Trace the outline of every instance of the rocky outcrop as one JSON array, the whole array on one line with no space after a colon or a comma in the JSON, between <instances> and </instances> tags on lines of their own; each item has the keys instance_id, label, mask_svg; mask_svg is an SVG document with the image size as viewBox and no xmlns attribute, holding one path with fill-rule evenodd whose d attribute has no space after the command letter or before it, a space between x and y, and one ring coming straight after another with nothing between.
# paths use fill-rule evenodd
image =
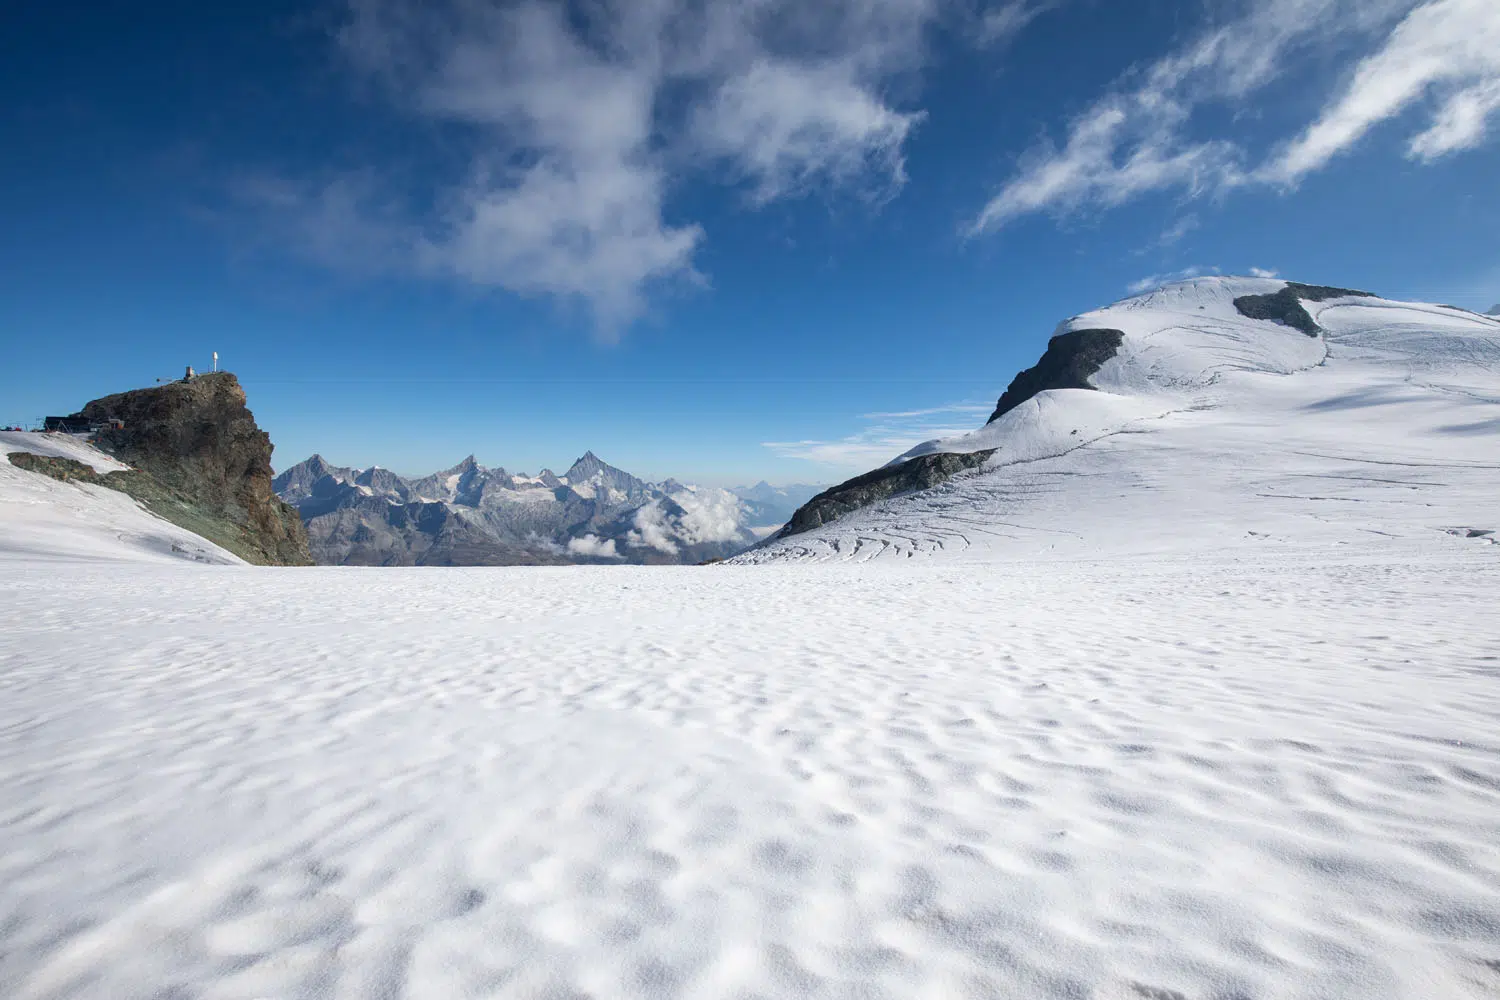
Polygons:
<instances>
[{"instance_id":1,"label":"rocky outcrop","mask_svg":"<svg viewBox=\"0 0 1500 1000\"><path fill-rule=\"evenodd\" d=\"M1064 332L1052 337L1044 354L1036 365L1019 373L1011 382L998 401L995 409L987 422L991 423L1017 406L1044 391L1055 389L1094 389L1089 379L1107 361L1116 355L1124 339L1123 331L1112 329L1083 329Z\"/></svg>"},{"instance_id":2,"label":"rocky outcrop","mask_svg":"<svg viewBox=\"0 0 1500 1000\"><path fill-rule=\"evenodd\" d=\"M1303 305L1303 301L1321 302L1331 298L1350 297L1373 297L1372 293L1328 286L1318 286L1289 282L1280 291L1270 294L1240 296L1233 301L1239 314L1251 319L1276 321L1299 330L1310 337L1317 337L1322 331Z\"/></svg>"},{"instance_id":3,"label":"rocky outcrop","mask_svg":"<svg viewBox=\"0 0 1500 1000\"><path fill-rule=\"evenodd\" d=\"M912 459L898 465L882 467L847 481L816 496L798 509L775 537L784 538L828 524L849 513L895 495L933 487L940 484L959 472L981 466L994 452L990 450L968 453L937 453Z\"/></svg>"},{"instance_id":4,"label":"rocky outcrop","mask_svg":"<svg viewBox=\"0 0 1500 1000\"><path fill-rule=\"evenodd\" d=\"M245 393L234 375L222 372L197 376L192 380L116 394L89 402L77 415L94 425L110 425L97 432L93 443L103 451L133 467L134 473L113 473L103 479L135 497L156 514L211 540L250 562L265 565L312 565L307 536L296 510L280 500L272 490L271 443L247 407Z\"/></svg>"}]
</instances>

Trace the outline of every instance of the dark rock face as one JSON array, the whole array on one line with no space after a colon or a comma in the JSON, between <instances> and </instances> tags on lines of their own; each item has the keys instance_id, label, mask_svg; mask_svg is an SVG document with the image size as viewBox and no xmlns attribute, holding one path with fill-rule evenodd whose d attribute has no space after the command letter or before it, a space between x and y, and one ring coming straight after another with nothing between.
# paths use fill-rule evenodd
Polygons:
<instances>
[{"instance_id":1,"label":"dark rock face","mask_svg":"<svg viewBox=\"0 0 1500 1000\"><path fill-rule=\"evenodd\" d=\"M1088 380L1107 361L1116 355L1124 339L1123 331L1112 329L1084 329L1065 332L1052 337L1039 363L1015 377L997 402L997 406L987 422L991 422L1043 391L1055 389L1094 389Z\"/></svg>"},{"instance_id":2,"label":"dark rock face","mask_svg":"<svg viewBox=\"0 0 1500 1000\"><path fill-rule=\"evenodd\" d=\"M1288 282L1281 291L1271 294L1241 296L1234 300L1235 308L1244 316L1251 319L1276 321L1299 330L1311 337L1317 337L1322 331L1302 304L1303 300L1317 302L1343 297L1373 297L1372 293L1328 286L1317 286Z\"/></svg>"},{"instance_id":3,"label":"dark rock face","mask_svg":"<svg viewBox=\"0 0 1500 1000\"><path fill-rule=\"evenodd\" d=\"M160 493L156 501L142 500L157 514L191 529L256 564L312 565L307 536L296 509L282 502L272 490L271 442L247 408L245 392L233 374L222 372L198 376L193 380L111 395L88 403L79 414L94 423L121 421L123 426L99 431L95 444L150 478L150 493Z\"/></svg>"},{"instance_id":4,"label":"dark rock face","mask_svg":"<svg viewBox=\"0 0 1500 1000\"><path fill-rule=\"evenodd\" d=\"M871 471L832 488L816 496L796 511L790 520L775 537L786 538L830 523L849 513L895 495L933 487L947 480L960 471L979 467L993 454L992 450L964 454L942 453L918 457L896 466L890 466Z\"/></svg>"}]
</instances>

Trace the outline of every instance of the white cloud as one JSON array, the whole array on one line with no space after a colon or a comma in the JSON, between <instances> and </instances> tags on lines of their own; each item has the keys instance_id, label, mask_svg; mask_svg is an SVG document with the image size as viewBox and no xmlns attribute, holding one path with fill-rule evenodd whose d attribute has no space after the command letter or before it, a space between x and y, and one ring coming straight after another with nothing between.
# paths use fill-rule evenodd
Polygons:
<instances>
[{"instance_id":1,"label":"white cloud","mask_svg":"<svg viewBox=\"0 0 1500 1000\"><path fill-rule=\"evenodd\" d=\"M654 500L635 512L632 531L626 535L626 543L634 547L650 547L668 554L678 554L681 545L733 542L744 539L747 511L742 501L731 492L718 488L685 486L673 491L667 500Z\"/></svg>"},{"instance_id":2,"label":"white cloud","mask_svg":"<svg viewBox=\"0 0 1500 1000\"><path fill-rule=\"evenodd\" d=\"M1460 90L1450 96L1437 115L1431 127L1413 138L1408 147L1409 155L1413 158L1428 162L1454 152L1478 146L1485 139L1489 119L1500 107L1500 78Z\"/></svg>"},{"instance_id":3,"label":"white cloud","mask_svg":"<svg viewBox=\"0 0 1500 1000\"><path fill-rule=\"evenodd\" d=\"M654 501L636 510L633 520L634 529L626 535L627 544L637 548L649 547L671 555L678 554L679 548L673 537L672 528L658 502Z\"/></svg>"},{"instance_id":4,"label":"white cloud","mask_svg":"<svg viewBox=\"0 0 1500 1000\"><path fill-rule=\"evenodd\" d=\"M592 558L620 558L616 548L616 543L614 539L601 539L593 534L587 534L583 536L570 539L567 544L567 550L570 555Z\"/></svg>"},{"instance_id":5,"label":"white cloud","mask_svg":"<svg viewBox=\"0 0 1500 1000\"><path fill-rule=\"evenodd\" d=\"M969 227L970 236L993 231L1028 213L1115 206L1153 190L1181 190L1191 197L1252 184L1293 184L1357 142L1371 127L1395 116L1431 92L1443 97L1428 126L1410 141L1410 156L1423 161L1478 144L1500 102L1500 4L1489 0L1269 0L1248 0L1240 17L1204 31L1184 47L1127 76L1070 124L1063 147L1042 144L1023 158L1015 175L998 190ZM1252 169L1245 165L1254 155L1239 139L1198 135L1201 109L1214 105L1237 114L1251 110L1258 91L1283 77L1294 58L1316 48L1325 58L1364 49L1347 82L1303 133L1278 145L1264 164Z\"/></svg>"},{"instance_id":6,"label":"white cloud","mask_svg":"<svg viewBox=\"0 0 1500 1000\"><path fill-rule=\"evenodd\" d=\"M585 303L605 329L627 324L644 311L650 286L665 281L698 279L692 261L706 234L694 221L670 219L668 196L685 173L713 165L717 173L744 180L757 204L827 185L888 194L904 182L904 147L922 113L895 109L884 96L889 83L922 63L926 27L945 0L834 0L810 7L795 0L505 0L348 0L351 13L340 40L351 62L385 85L383 91L417 118L439 123L446 148L466 150L465 175L432 184L437 211L422 216L418 236L404 240L415 268L482 286Z\"/></svg>"},{"instance_id":7,"label":"white cloud","mask_svg":"<svg viewBox=\"0 0 1500 1000\"><path fill-rule=\"evenodd\" d=\"M725 489L703 487L695 488L690 487L673 493L671 499L684 511L677 520L676 529L677 536L688 543L728 542L738 538L747 515L742 500Z\"/></svg>"},{"instance_id":8,"label":"white cloud","mask_svg":"<svg viewBox=\"0 0 1500 1000\"><path fill-rule=\"evenodd\" d=\"M1373 126L1402 112L1434 88L1453 88L1431 126L1412 140L1410 150L1415 158L1427 160L1476 144L1483 135L1486 119L1500 104L1500 5L1493 0L1436 0L1414 10L1397 25L1380 49L1360 62L1345 89L1300 136L1284 146L1260 174L1276 183L1294 184L1358 142Z\"/></svg>"},{"instance_id":9,"label":"white cloud","mask_svg":"<svg viewBox=\"0 0 1500 1000\"><path fill-rule=\"evenodd\" d=\"M1253 267L1249 269L1250 275L1257 278L1274 279L1279 277L1279 271L1272 269L1265 269L1257 267Z\"/></svg>"},{"instance_id":10,"label":"white cloud","mask_svg":"<svg viewBox=\"0 0 1500 1000\"><path fill-rule=\"evenodd\" d=\"M713 102L699 108L695 133L705 152L727 158L754 181L753 199L759 204L802 191L821 180L847 184L868 176L884 189L898 188L905 180L903 149L910 130L923 118L920 113L897 113L858 83L853 73L844 65L802 66L780 62L760 61L722 87Z\"/></svg>"}]
</instances>

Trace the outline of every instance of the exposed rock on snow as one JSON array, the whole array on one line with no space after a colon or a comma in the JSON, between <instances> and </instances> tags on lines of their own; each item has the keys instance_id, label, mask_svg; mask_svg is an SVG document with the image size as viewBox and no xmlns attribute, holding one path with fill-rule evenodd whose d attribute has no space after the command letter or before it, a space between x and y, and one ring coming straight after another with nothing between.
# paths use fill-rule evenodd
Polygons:
<instances>
[{"instance_id":1,"label":"exposed rock on snow","mask_svg":"<svg viewBox=\"0 0 1500 1000\"><path fill-rule=\"evenodd\" d=\"M742 557L742 561L970 552L1023 551L1038 544L1077 547L1142 543L1161 536L1144 511L1175 497L1172 531L1196 534L1260 531L1250 507L1314 533L1330 527L1326 504L1368 502L1369 530L1429 531L1420 514L1442 505L1466 511L1499 486L1494 455L1500 454L1500 322L1436 305L1393 302L1359 291L1251 278L1200 278L1167 286L1067 321L1060 332L1113 329L1123 334L1117 348L1086 379L1091 391L1058 387L1039 391L970 434L923 443L882 468L818 496L795 515L780 535ZM1426 505L1396 503L1420 490ZM1190 509L1206 518L1194 524L1183 519Z\"/></svg>"},{"instance_id":2,"label":"exposed rock on snow","mask_svg":"<svg viewBox=\"0 0 1500 1000\"><path fill-rule=\"evenodd\" d=\"M969 453L942 452L908 459L858 476L815 496L795 512L776 537L785 538L831 523L844 515L898 494L930 488L946 481L958 472L979 467L992 455L994 451L978 451Z\"/></svg>"},{"instance_id":3,"label":"exposed rock on snow","mask_svg":"<svg viewBox=\"0 0 1500 1000\"><path fill-rule=\"evenodd\" d=\"M992 423L1007 413L1046 390L1065 389L1094 389L1090 379L1104 363L1116 355L1124 339L1123 331L1109 329L1068 330L1053 337L1037 365L1018 374L1000 397L988 422Z\"/></svg>"},{"instance_id":4,"label":"exposed rock on snow","mask_svg":"<svg viewBox=\"0 0 1500 1000\"><path fill-rule=\"evenodd\" d=\"M1236 308L1247 318L1276 321L1299 330L1311 337L1317 337L1321 330L1303 305L1303 301L1319 302L1342 297L1373 297L1369 292L1289 282L1280 291L1270 294L1254 294L1237 297L1234 302Z\"/></svg>"}]
</instances>

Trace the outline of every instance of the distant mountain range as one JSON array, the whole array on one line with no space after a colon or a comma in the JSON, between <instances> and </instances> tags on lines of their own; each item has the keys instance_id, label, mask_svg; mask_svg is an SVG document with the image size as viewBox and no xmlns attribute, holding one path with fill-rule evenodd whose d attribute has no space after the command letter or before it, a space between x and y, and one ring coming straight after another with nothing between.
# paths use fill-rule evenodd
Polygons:
<instances>
[{"instance_id":1,"label":"distant mountain range","mask_svg":"<svg viewBox=\"0 0 1500 1000\"><path fill-rule=\"evenodd\" d=\"M772 487L765 482L733 490L687 485L672 479L653 484L612 466L587 451L561 477L546 469L533 476L480 465L472 455L449 469L419 478L406 478L378 466L365 469L334 466L318 454L282 472L272 483L277 495L300 511L316 562L327 565L538 565L584 563L691 564L734 555L777 530L798 506L820 490L817 486Z\"/></svg>"},{"instance_id":2,"label":"distant mountain range","mask_svg":"<svg viewBox=\"0 0 1500 1000\"><path fill-rule=\"evenodd\" d=\"M1500 316L1500 303L1496 303L1485 315L1496 316Z\"/></svg>"}]
</instances>

